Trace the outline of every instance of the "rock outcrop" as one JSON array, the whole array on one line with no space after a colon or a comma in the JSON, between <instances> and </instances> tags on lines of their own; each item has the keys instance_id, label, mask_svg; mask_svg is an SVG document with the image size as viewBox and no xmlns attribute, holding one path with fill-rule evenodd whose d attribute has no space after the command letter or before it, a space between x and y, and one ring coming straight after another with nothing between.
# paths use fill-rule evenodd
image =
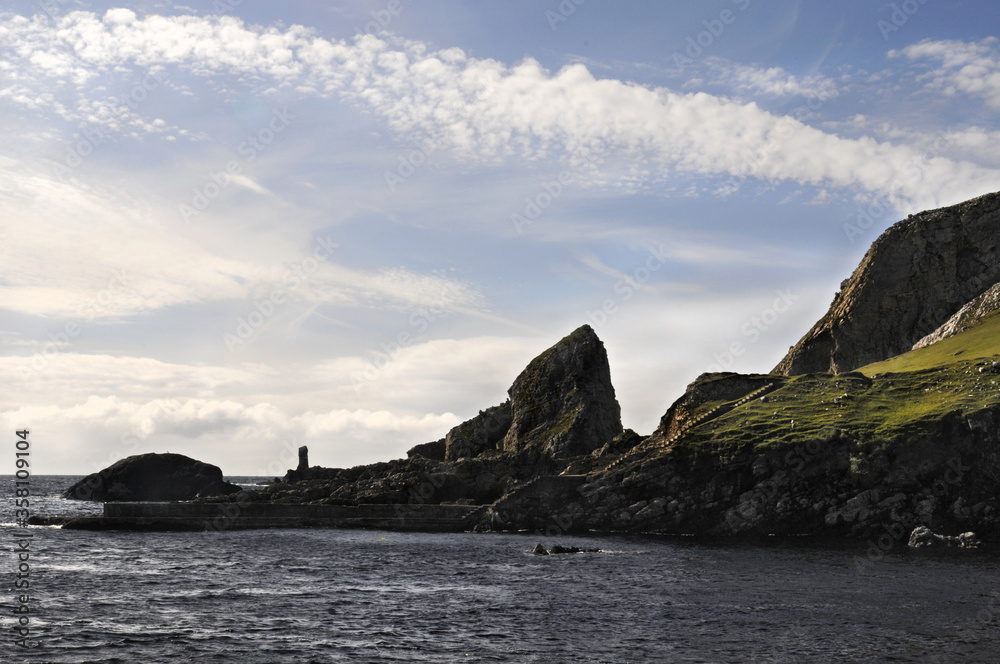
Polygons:
<instances>
[{"instance_id":1,"label":"rock outcrop","mask_svg":"<svg viewBox=\"0 0 1000 664\"><path fill-rule=\"evenodd\" d=\"M945 536L934 533L928 528L924 526L917 526L912 532L908 541L908 546L913 548L934 547L942 547L977 548L980 543L973 532L969 532L963 533L957 536Z\"/></svg>"},{"instance_id":2,"label":"rock outcrop","mask_svg":"<svg viewBox=\"0 0 1000 664\"><path fill-rule=\"evenodd\" d=\"M850 278L843 283L828 312L790 351L775 369L776 374L797 375L812 372L845 372L901 354L946 322L955 312L1000 280L1000 193L992 193L954 206L923 212L895 224L876 240Z\"/></svg>"},{"instance_id":3,"label":"rock outcrop","mask_svg":"<svg viewBox=\"0 0 1000 664\"><path fill-rule=\"evenodd\" d=\"M617 532L695 534L718 536L817 535L872 539L887 538L888 545L905 544L908 533L918 525L959 532L974 529L992 540L1000 537L1000 499L995 491L1000 446L999 407L966 417L956 414L935 423L925 422L922 431L875 454L853 437L834 430L825 438L807 438L784 444L749 446L723 441L712 442L709 434L702 435L703 443L640 454L621 466L583 477L541 478L495 503L488 523L485 515L479 524L485 529L579 532Z\"/></svg>"},{"instance_id":4,"label":"rock outcrop","mask_svg":"<svg viewBox=\"0 0 1000 664\"><path fill-rule=\"evenodd\" d=\"M671 405L661 420L657 429L650 438L654 440L667 440L681 432L685 426L708 404L722 402L734 401L763 387L774 382L777 377L759 374L745 375L727 372L712 374L703 374L687 386L685 393Z\"/></svg>"},{"instance_id":5,"label":"rock outcrop","mask_svg":"<svg viewBox=\"0 0 1000 664\"><path fill-rule=\"evenodd\" d=\"M967 330L988 315L1000 309L1000 282L965 305L944 324L932 333L921 339L913 346L914 350L928 346Z\"/></svg>"},{"instance_id":6,"label":"rock outcrop","mask_svg":"<svg viewBox=\"0 0 1000 664\"><path fill-rule=\"evenodd\" d=\"M102 501L167 501L190 500L194 498L235 494L240 491L239 487L224 481L221 469L217 466L205 463L180 454L167 454L150 453L125 458L98 472L87 476L67 489L61 496L68 499Z\"/></svg>"},{"instance_id":7,"label":"rock outcrop","mask_svg":"<svg viewBox=\"0 0 1000 664\"><path fill-rule=\"evenodd\" d=\"M509 391L512 422L502 442L503 450L516 453L526 450L539 450L554 458L566 458L588 454L606 444L623 431L620 410L611 381L608 359L603 344L589 325L584 325L534 359L516 379Z\"/></svg>"},{"instance_id":8,"label":"rock outcrop","mask_svg":"<svg viewBox=\"0 0 1000 664\"><path fill-rule=\"evenodd\" d=\"M417 445L407 451L407 458L421 457L427 459L438 461L445 460L446 442L445 438L439 440Z\"/></svg>"},{"instance_id":9,"label":"rock outcrop","mask_svg":"<svg viewBox=\"0 0 1000 664\"><path fill-rule=\"evenodd\" d=\"M602 459L586 456L596 450L623 451L643 439L635 433L623 431L605 348L589 325L578 329L533 360L514 382L507 402L491 407L450 430L444 439L415 446L407 452L408 458L345 469L320 468L290 469L283 479L250 496L240 496L245 501L334 505L462 503L472 505L487 505L532 483L538 477L566 473L574 463L582 463L586 471L600 464Z\"/></svg>"},{"instance_id":10,"label":"rock outcrop","mask_svg":"<svg viewBox=\"0 0 1000 664\"><path fill-rule=\"evenodd\" d=\"M495 450L502 447L502 443L511 426L512 415L510 400L481 412L477 416L453 428L445 437L445 460L454 461L459 459L475 457L488 450Z\"/></svg>"},{"instance_id":11,"label":"rock outcrop","mask_svg":"<svg viewBox=\"0 0 1000 664\"><path fill-rule=\"evenodd\" d=\"M588 553L599 553L601 550L597 548L582 548L574 546L570 546L554 545L547 550L540 542L527 552L536 555L556 555L565 554Z\"/></svg>"}]
</instances>

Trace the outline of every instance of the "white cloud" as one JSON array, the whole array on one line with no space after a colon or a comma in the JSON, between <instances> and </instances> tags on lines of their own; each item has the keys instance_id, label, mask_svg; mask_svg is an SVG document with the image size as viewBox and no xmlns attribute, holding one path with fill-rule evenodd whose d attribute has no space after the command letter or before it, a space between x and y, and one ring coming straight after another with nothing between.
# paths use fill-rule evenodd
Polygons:
<instances>
[{"instance_id":1,"label":"white cloud","mask_svg":"<svg viewBox=\"0 0 1000 664\"><path fill-rule=\"evenodd\" d=\"M452 413L412 415L379 410L336 410L290 415L269 403L246 404L237 400L157 399L146 401L123 400L115 396L92 396L68 407L49 405L28 405L0 414L0 422L9 428L30 427L37 440L46 440L46 451L39 462L45 473L82 474L96 471L127 455L146 452L180 452L221 466L227 474L277 475L294 466L293 458L284 458L275 466L275 452L305 444L312 448L314 464L349 466L403 456L407 447L441 437L461 420Z\"/></svg>"},{"instance_id":2,"label":"white cloud","mask_svg":"<svg viewBox=\"0 0 1000 664\"><path fill-rule=\"evenodd\" d=\"M410 446L443 437L448 430L480 409L500 401L519 370L546 345L536 339L483 337L461 340L439 340L412 344L388 356L388 363L378 362L379 345L364 356L331 358L314 365L281 367L245 364L234 367L168 363L149 358L82 354L66 348L47 354L42 365L38 356L0 357L0 371L18 384L17 398L0 404L0 424L30 428L48 441L46 463L57 473L91 472L131 453L177 451L217 464L230 473L279 474L294 463L260 472L289 441L310 446L314 462L330 466L354 465L401 457ZM377 372L361 391L352 380L353 373L378 366ZM239 454L233 457L234 442L238 442Z\"/></svg>"},{"instance_id":3,"label":"white cloud","mask_svg":"<svg viewBox=\"0 0 1000 664\"><path fill-rule=\"evenodd\" d=\"M959 93L984 99L993 109L1000 109L1000 51L997 38L990 37L978 42L966 42L954 40L926 40L900 50L890 51L889 57L905 57L912 61L929 61L938 64L922 77L931 89L953 96Z\"/></svg>"},{"instance_id":4,"label":"white cloud","mask_svg":"<svg viewBox=\"0 0 1000 664\"><path fill-rule=\"evenodd\" d=\"M741 176L859 190L887 195L904 207L928 207L956 201L1000 188L1000 172L968 163L939 158L918 173L907 166L918 154L910 148L867 139L846 139L809 127L796 119L767 113L753 103L743 104L703 93L684 94L594 77L582 64L573 64L552 75L531 58L511 67L496 61L471 58L458 48L430 53L423 43L384 41L368 35L349 42L322 39L299 25L285 29L249 27L232 17L153 16L122 23L120 12L101 18L90 12L73 12L53 23L43 18L7 17L0 26L0 48L26 74L78 83L107 68L176 65L203 76L225 72L273 82L291 88L303 86L352 99L373 109L397 132L434 141L469 159L566 157L577 159L598 153L648 164L637 176L656 179L672 171L712 176ZM734 74L745 86L774 95L831 90L829 81L821 77L794 78L782 70L734 69ZM970 90L976 76L962 76Z\"/></svg>"},{"instance_id":5,"label":"white cloud","mask_svg":"<svg viewBox=\"0 0 1000 664\"><path fill-rule=\"evenodd\" d=\"M231 257L173 231L164 214L151 211L149 202L135 200L129 192L83 184L73 179L62 180L29 161L6 159L0 163L0 219L4 219L4 251L19 256L19 267L0 282L0 300L6 309L36 315L70 317L83 321L151 312L178 305L269 297L276 292L293 300L401 310L414 306L435 304L449 310L481 308L483 296L468 284L440 275L418 273L401 268L363 270L340 265L329 241L320 238L313 246L297 247L286 240L276 245L270 236L261 240L272 245L268 256L286 256L284 264L260 264L241 258L238 246L231 250ZM250 178L238 182L249 190L264 189ZM13 226L14 219L26 220Z\"/></svg>"},{"instance_id":6,"label":"white cloud","mask_svg":"<svg viewBox=\"0 0 1000 664\"><path fill-rule=\"evenodd\" d=\"M741 93L761 94L776 97L792 97L817 98L824 101L837 97L839 93L838 84L831 78L818 74L803 76L796 76L780 67L765 68L741 64L720 58L707 58L706 63L714 73L712 82L731 86Z\"/></svg>"}]
</instances>

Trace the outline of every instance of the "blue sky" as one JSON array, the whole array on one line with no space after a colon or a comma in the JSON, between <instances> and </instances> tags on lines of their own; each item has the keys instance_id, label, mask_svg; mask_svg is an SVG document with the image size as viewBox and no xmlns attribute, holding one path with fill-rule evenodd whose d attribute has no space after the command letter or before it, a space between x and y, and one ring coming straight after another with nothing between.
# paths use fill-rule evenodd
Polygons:
<instances>
[{"instance_id":1,"label":"blue sky","mask_svg":"<svg viewBox=\"0 0 1000 664\"><path fill-rule=\"evenodd\" d=\"M309 444L312 462L334 467L394 458L497 402L529 359L581 324L590 322L607 346L625 425L647 435L686 385L705 370L768 371L826 309L838 288L879 232L906 215L1000 189L1000 44L994 35L999 9L989 2L815 3L749 0L706 2L271 2L220 0L203 8L156 2L117 4L48 0L7 3L0 17L0 252L0 363L7 381L0 412L4 427L33 429L38 473L89 473L131 453L170 450L218 464L229 474L277 475L295 464L295 447Z\"/></svg>"}]
</instances>

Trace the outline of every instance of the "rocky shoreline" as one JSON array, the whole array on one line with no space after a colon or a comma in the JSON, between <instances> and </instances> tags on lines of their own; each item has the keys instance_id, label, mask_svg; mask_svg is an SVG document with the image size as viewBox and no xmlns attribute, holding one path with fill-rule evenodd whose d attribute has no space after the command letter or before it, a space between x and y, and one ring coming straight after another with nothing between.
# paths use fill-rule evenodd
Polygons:
<instances>
[{"instance_id":1,"label":"rocky shoreline","mask_svg":"<svg viewBox=\"0 0 1000 664\"><path fill-rule=\"evenodd\" d=\"M920 526L947 537L973 531L984 540L1000 540L1000 303L999 293L1000 193L948 208L921 213L892 227L875 242L852 277L844 282L828 313L770 374L717 373L700 375L666 411L656 431L645 437L623 427L605 347L591 326L582 326L536 357L514 379L505 402L487 408L437 440L412 447L407 458L348 469L309 467L307 450L301 449L298 467L259 491L238 491L221 482L221 471L199 468L200 482L172 482L186 487L190 507L173 508L179 516L203 510L237 510L250 523L281 523L266 514L286 514L291 523L347 523L352 509L361 522L392 528L433 528L420 514L450 514L456 519L439 527L481 531L564 533L618 533L744 537L780 535L847 538L901 544ZM102 470L105 500L144 500L141 487Z\"/></svg>"}]
</instances>

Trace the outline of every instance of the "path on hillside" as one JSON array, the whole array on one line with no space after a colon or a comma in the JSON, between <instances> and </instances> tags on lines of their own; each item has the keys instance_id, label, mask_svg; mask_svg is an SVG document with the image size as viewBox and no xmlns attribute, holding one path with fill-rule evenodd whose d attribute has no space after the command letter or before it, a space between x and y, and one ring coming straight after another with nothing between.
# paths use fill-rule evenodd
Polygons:
<instances>
[{"instance_id":1,"label":"path on hillside","mask_svg":"<svg viewBox=\"0 0 1000 664\"><path fill-rule=\"evenodd\" d=\"M734 402L719 405L682 424L678 432L664 441L653 444L642 443L634 448L624 453L604 468L603 471L611 470L625 462L632 455L659 449L665 448L676 443L693 427L713 420L755 399L763 396L782 385L781 381L775 381L767 384L748 394Z\"/></svg>"}]
</instances>

